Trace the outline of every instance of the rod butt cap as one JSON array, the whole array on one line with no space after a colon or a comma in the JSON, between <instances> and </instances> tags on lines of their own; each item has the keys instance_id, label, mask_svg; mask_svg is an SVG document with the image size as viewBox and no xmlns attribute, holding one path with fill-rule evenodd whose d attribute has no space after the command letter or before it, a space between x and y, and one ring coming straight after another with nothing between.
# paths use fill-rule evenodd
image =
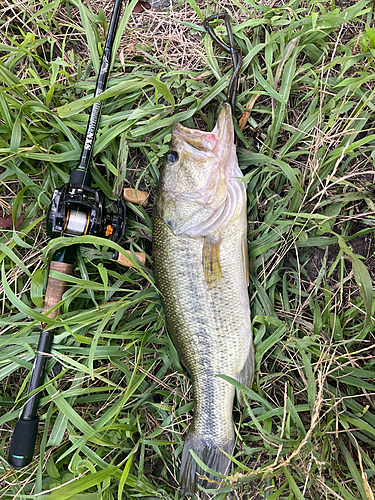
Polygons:
<instances>
[{"instance_id":1,"label":"rod butt cap","mask_svg":"<svg viewBox=\"0 0 375 500\"><path fill-rule=\"evenodd\" d=\"M16 422L9 450L8 461L10 465L17 468L24 467L32 461L38 429L38 418L30 420L19 420Z\"/></svg>"}]
</instances>

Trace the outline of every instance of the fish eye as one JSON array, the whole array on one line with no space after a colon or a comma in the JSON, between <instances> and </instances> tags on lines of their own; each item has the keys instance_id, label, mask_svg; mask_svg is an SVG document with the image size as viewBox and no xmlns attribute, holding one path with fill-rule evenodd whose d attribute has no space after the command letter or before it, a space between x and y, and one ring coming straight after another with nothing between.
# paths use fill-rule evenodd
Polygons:
<instances>
[{"instance_id":1,"label":"fish eye","mask_svg":"<svg viewBox=\"0 0 375 500\"><path fill-rule=\"evenodd\" d=\"M177 152L173 151L171 151L166 155L166 159L168 163L174 163L178 160L178 156Z\"/></svg>"}]
</instances>

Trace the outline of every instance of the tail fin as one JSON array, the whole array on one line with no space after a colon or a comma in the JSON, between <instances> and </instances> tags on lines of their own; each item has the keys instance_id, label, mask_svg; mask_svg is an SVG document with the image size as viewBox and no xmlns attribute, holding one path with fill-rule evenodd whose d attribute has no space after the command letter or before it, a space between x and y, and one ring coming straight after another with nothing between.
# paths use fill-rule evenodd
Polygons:
<instances>
[{"instance_id":1,"label":"tail fin","mask_svg":"<svg viewBox=\"0 0 375 500\"><path fill-rule=\"evenodd\" d=\"M182 454L180 480L182 491L185 495L193 495L199 491L199 498L204 499L209 497L199 490L198 485L206 489L214 489L220 487L220 478L214 476L203 470L198 464L190 452L191 449L196 455L208 468L212 469L221 474L230 474L230 459L220 450L224 450L227 454L232 454L234 445L234 438L221 443L217 443L209 438L200 438L191 433L187 435Z\"/></svg>"}]
</instances>

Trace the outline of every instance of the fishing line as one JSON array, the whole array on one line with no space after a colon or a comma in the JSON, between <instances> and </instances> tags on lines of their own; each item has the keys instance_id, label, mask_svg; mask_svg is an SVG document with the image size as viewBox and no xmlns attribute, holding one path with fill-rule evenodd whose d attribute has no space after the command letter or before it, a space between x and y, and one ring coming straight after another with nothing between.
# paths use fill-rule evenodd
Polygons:
<instances>
[{"instance_id":1,"label":"fishing line","mask_svg":"<svg viewBox=\"0 0 375 500\"><path fill-rule=\"evenodd\" d=\"M236 49L236 47L230 22L230 16L226 13L219 13L208 17L204 20L203 25L204 28L218 46L231 55L233 67L233 73L229 83L227 96L227 100L231 106L233 115L235 114L235 109L239 76L242 65L242 58L240 54ZM224 20L225 25L229 42L229 45L225 44L216 34L211 24L209 24L216 20Z\"/></svg>"},{"instance_id":2,"label":"fishing line","mask_svg":"<svg viewBox=\"0 0 375 500\"><path fill-rule=\"evenodd\" d=\"M231 56L233 67L233 73L229 83L227 97L227 102L229 102L231 106L233 116L235 116L235 110L238 86L239 75L242 67L242 58L240 53L236 48L236 47L230 22L230 16L226 13L219 13L208 17L204 20L203 25L206 31L217 45ZM224 20L228 38L229 46L217 36L211 23L216 20ZM250 130L253 141L252 148L253 146L254 151L258 153L260 149L258 145L259 140L257 134L257 130L250 126Z\"/></svg>"}]
</instances>

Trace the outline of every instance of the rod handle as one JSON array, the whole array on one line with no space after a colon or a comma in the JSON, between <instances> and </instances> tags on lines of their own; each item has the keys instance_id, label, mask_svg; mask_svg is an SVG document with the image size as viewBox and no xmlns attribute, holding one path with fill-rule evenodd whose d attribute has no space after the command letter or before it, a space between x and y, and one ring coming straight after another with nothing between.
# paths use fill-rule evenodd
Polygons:
<instances>
[{"instance_id":1,"label":"rod handle","mask_svg":"<svg viewBox=\"0 0 375 500\"><path fill-rule=\"evenodd\" d=\"M133 267L133 265L131 261L124 255L119 253L119 254L116 260L119 263L127 267ZM145 265L146 259L146 254L143 252L134 252L135 255L142 264ZM125 252L129 255L131 256L131 252L127 250Z\"/></svg>"},{"instance_id":2,"label":"rod handle","mask_svg":"<svg viewBox=\"0 0 375 500\"><path fill-rule=\"evenodd\" d=\"M44 304L43 309L43 313L44 313L55 305L62 300L62 296L66 289L67 282L54 278L49 277L46 290ZM73 270L73 265L61 262L52 261L50 265L50 271L55 271L66 274L70 275ZM60 307L49 314L49 318L54 318L60 314Z\"/></svg>"},{"instance_id":3,"label":"rod handle","mask_svg":"<svg viewBox=\"0 0 375 500\"><path fill-rule=\"evenodd\" d=\"M125 188L123 191L123 197L124 201L129 202L135 204L141 205L144 207L148 206L147 205L148 199L148 193L144 191L136 190L132 188Z\"/></svg>"},{"instance_id":4,"label":"rod handle","mask_svg":"<svg viewBox=\"0 0 375 500\"><path fill-rule=\"evenodd\" d=\"M18 420L15 425L9 450L8 461L10 465L19 468L27 466L32 461L38 429L38 417L31 420Z\"/></svg>"}]
</instances>

